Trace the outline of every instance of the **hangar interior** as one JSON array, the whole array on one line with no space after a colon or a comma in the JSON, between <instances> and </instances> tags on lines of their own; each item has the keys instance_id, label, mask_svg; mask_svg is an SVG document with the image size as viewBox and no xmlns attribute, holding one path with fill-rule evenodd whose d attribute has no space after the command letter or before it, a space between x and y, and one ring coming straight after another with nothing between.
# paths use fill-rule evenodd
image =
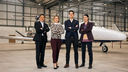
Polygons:
<instances>
[{"instance_id":1,"label":"hangar interior","mask_svg":"<svg viewBox=\"0 0 128 72\"><path fill-rule=\"evenodd\" d=\"M54 15L59 15L61 20L62 25L64 22L68 17L68 11L70 10L74 10L75 12L75 18L82 22L83 19L82 18L85 13L89 14L91 22L92 21L94 21L101 26L108 27L106 28L112 27L112 24L116 24L118 28L122 31L128 31L128 25L127 27L128 19L128 12L127 7L128 9L127 2L128 4L127 0L1 0L0 3L0 13L1 17L0 20L0 24L1 26L5 26L20 27L33 26L33 24L35 20L35 16L36 16L42 13L46 15L46 20L45 20L47 24L51 24L52 21L50 20L52 19Z\"/></svg>"},{"instance_id":2,"label":"hangar interior","mask_svg":"<svg viewBox=\"0 0 128 72\"><path fill-rule=\"evenodd\" d=\"M70 10L74 10L75 12L75 19L79 20L80 24L83 20L83 16L85 13L89 14L89 20L95 22L96 25L107 28L112 29L114 24L115 25L116 25L120 31L127 32L128 32L128 1L126 0L0 0L0 23L1 35L7 35L12 34L17 35L15 32L17 29L23 33L25 33L29 31L34 25L35 20L35 16L39 15L40 14L45 14L46 17L45 22L50 26L51 22L52 24L53 16L58 15L60 16L60 21L63 25L64 23L64 21L68 19L68 11ZM8 32L7 30L8 28ZM11 34L10 32L11 30Z\"/></svg>"},{"instance_id":3,"label":"hangar interior","mask_svg":"<svg viewBox=\"0 0 128 72\"><path fill-rule=\"evenodd\" d=\"M75 14L75 19L79 20L80 23L83 22L83 16L85 13L89 15L89 20L95 22L95 25L109 29L111 29L115 30L114 27L116 26L121 32L126 33L128 38L128 0L0 0L0 36L22 36L15 31L17 31L23 34L23 35L27 35L30 31L30 33L35 31L33 27L36 20L36 16L40 14L45 14L45 21L49 26L52 24L53 20L53 16L58 15L60 18L60 23L63 24L65 23L63 22L69 18L68 11L70 10L74 10ZM70 65L69 69L64 69L63 67L65 63L66 48L64 44L61 46L59 62L58 61L59 65L60 66L58 70L53 70L52 61L52 50L50 45L50 41L48 44L47 42L47 48L45 54L45 63L48 67L47 68L43 68L39 71L36 67L35 54L35 45L33 42L27 41L26 40L24 44L21 44L21 41L16 40L16 43L9 43L9 39L0 39L0 71L5 72L128 72L128 39L127 41L123 41L121 46L120 45L121 43L117 42L113 43L105 43L108 47L108 52L104 53L102 51L101 47L99 46L100 42L93 42L93 46L94 60L93 67L90 71L87 67L89 58L87 53L87 58L86 64L87 64L84 68L75 69L74 64L74 52L75 51L71 50L71 56ZM79 55L79 65L81 62L81 48L78 49Z\"/></svg>"}]
</instances>

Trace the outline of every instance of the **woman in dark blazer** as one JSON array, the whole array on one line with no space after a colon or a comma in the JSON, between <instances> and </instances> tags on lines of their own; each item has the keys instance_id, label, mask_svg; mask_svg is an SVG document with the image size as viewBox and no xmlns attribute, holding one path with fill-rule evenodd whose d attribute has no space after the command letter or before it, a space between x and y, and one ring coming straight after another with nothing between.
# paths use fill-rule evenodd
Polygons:
<instances>
[{"instance_id":1,"label":"woman in dark blazer","mask_svg":"<svg viewBox=\"0 0 128 72\"><path fill-rule=\"evenodd\" d=\"M89 65L88 69L91 69L92 67L93 58L92 45L92 41L94 40L92 32L92 30L94 23L90 22L89 21L89 17L86 13L83 18L84 19L84 23L82 25L81 23L80 30L79 31L81 35L80 39L82 44L82 65L81 63L80 67L84 67L85 65L85 59L86 49L86 45L88 49L89 61Z\"/></svg>"}]
</instances>

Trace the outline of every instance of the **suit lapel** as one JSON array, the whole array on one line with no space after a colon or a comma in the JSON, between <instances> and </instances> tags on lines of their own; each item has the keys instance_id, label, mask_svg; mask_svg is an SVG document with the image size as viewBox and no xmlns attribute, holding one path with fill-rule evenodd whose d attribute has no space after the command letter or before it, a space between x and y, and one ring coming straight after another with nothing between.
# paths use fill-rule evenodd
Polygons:
<instances>
[{"instance_id":1,"label":"suit lapel","mask_svg":"<svg viewBox=\"0 0 128 72\"><path fill-rule=\"evenodd\" d=\"M43 28L42 27L41 22L39 20L39 27Z\"/></svg>"},{"instance_id":2,"label":"suit lapel","mask_svg":"<svg viewBox=\"0 0 128 72\"><path fill-rule=\"evenodd\" d=\"M73 18L73 21L71 22L69 18L69 22L72 23L74 23L75 20Z\"/></svg>"},{"instance_id":3,"label":"suit lapel","mask_svg":"<svg viewBox=\"0 0 128 72\"><path fill-rule=\"evenodd\" d=\"M87 24L87 27L89 27L89 21Z\"/></svg>"},{"instance_id":4,"label":"suit lapel","mask_svg":"<svg viewBox=\"0 0 128 72\"><path fill-rule=\"evenodd\" d=\"M42 25L40 21L39 22L42 29L42 26ZM44 27L43 28L45 28L46 24L44 22Z\"/></svg>"},{"instance_id":5,"label":"suit lapel","mask_svg":"<svg viewBox=\"0 0 128 72\"><path fill-rule=\"evenodd\" d=\"M46 24L44 22L44 28L46 28Z\"/></svg>"},{"instance_id":6,"label":"suit lapel","mask_svg":"<svg viewBox=\"0 0 128 72\"><path fill-rule=\"evenodd\" d=\"M71 26L75 26L74 25L75 20L73 19L72 23L69 18L69 23Z\"/></svg>"},{"instance_id":7,"label":"suit lapel","mask_svg":"<svg viewBox=\"0 0 128 72\"><path fill-rule=\"evenodd\" d=\"M72 23L74 23L76 21L73 19Z\"/></svg>"},{"instance_id":8,"label":"suit lapel","mask_svg":"<svg viewBox=\"0 0 128 72\"><path fill-rule=\"evenodd\" d=\"M70 24L73 23L69 20L71 19L68 20Z\"/></svg>"}]
</instances>

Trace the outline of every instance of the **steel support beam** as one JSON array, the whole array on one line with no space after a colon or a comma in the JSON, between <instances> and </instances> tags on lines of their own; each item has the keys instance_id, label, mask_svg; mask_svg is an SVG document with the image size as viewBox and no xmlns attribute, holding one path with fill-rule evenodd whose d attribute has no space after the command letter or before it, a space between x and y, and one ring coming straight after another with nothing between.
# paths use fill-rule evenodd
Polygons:
<instances>
[{"instance_id":1,"label":"steel support beam","mask_svg":"<svg viewBox=\"0 0 128 72\"><path fill-rule=\"evenodd\" d=\"M8 25L8 4L6 0L6 25Z\"/></svg>"},{"instance_id":2,"label":"steel support beam","mask_svg":"<svg viewBox=\"0 0 128 72\"><path fill-rule=\"evenodd\" d=\"M22 11L22 17L23 15L22 20L22 26L24 26L24 12L25 8L24 10L25 7L24 0L23 0L23 4Z\"/></svg>"},{"instance_id":3,"label":"steel support beam","mask_svg":"<svg viewBox=\"0 0 128 72\"><path fill-rule=\"evenodd\" d=\"M44 13L43 11L44 17L46 15L46 11L45 13L46 9L45 6L43 7L44 11L43 9ZM44 22L45 22L45 21L44 20Z\"/></svg>"},{"instance_id":4,"label":"steel support beam","mask_svg":"<svg viewBox=\"0 0 128 72\"><path fill-rule=\"evenodd\" d=\"M126 31L126 14L127 16L126 12L127 14L126 10L127 12L126 7L124 4L124 31Z\"/></svg>"},{"instance_id":5,"label":"steel support beam","mask_svg":"<svg viewBox=\"0 0 128 72\"><path fill-rule=\"evenodd\" d=\"M114 12L115 10L114 15L114 24L116 24L116 2L114 5Z\"/></svg>"},{"instance_id":6,"label":"steel support beam","mask_svg":"<svg viewBox=\"0 0 128 72\"><path fill-rule=\"evenodd\" d=\"M61 22L63 25L63 9L62 11L62 15L61 19L62 17L62 22ZM62 9L63 7L63 2L62 4Z\"/></svg>"},{"instance_id":7,"label":"steel support beam","mask_svg":"<svg viewBox=\"0 0 128 72\"><path fill-rule=\"evenodd\" d=\"M16 25L16 2L15 4L15 27Z\"/></svg>"},{"instance_id":8,"label":"steel support beam","mask_svg":"<svg viewBox=\"0 0 128 72\"><path fill-rule=\"evenodd\" d=\"M78 7L77 19L79 22L79 4Z\"/></svg>"},{"instance_id":9,"label":"steel support beam","mask_svg":"<svg viewBox=\"0 0 128 72\"><path fill-rule=\"evenodd\" d=\"M51 25L51 9L49 9L49 25Z\"/></svg>"},{"instance_id":10,"label":"steel support beam","mask_svg":"<svg viewBox=\"0 0 128 72\"><path fill-rule=\"evenodd\" d=\"M106 23L105 18L105 14L103 14L103 27L105 27L105 21ZM105 11L105 8L104 9Z\"/></svg>"},{"instance_id":11,"label":"steel support beam","mask_svg":"<svg viewBox=\"0 0 128 72\"><path fill-rule=\"evenodd\" d=\"M59 4L60 0L56 0L58 1L54 1L46 5L44 6L49 9L50 8Z\"/></svg>"},{"instance_id":12,"label":"steel support beam","mask_svg":"<svg viewBox=\"0 0 128 72\"><path fill-rule=\"evenodd\" d=\"M62 20L61 16L62 18L62 9L61 11L62 6L62 2L60 0L59 3L59 16L61 24L63 23Z\"/></svg>"},{"instance_id":13,"label":"steel support beam","mask_svg":"<svg viewBox=\"0 0 128 72\"><path fill-rule=\"evenodd\" d=\"M91 4L92 7L91 8L91 21L93 21L93 1Z\"/></svg>"}]
</instances>

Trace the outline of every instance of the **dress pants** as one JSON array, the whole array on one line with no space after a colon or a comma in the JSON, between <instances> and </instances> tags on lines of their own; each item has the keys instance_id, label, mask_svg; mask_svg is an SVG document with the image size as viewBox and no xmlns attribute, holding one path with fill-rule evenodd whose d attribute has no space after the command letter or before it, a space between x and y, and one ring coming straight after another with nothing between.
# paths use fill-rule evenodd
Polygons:
<instances>
[{"instance_id":1,"label":"dress pants","mask_svg":"<svg viewBox=\"0 0 128 72\"><path fill-rule=\"evenodd\" d=\"M85 60L86 52L86 46L87 44L89 58L89 65L92 65L93 59L92 44L92 42L82 42L82 64L85 64Z\"/></svg>"},{"instance_id":2,"label":"dress pants","mask_svg":"<svg viewBox=\"0 0 128 72\"><path fill-rule=\"evenodd\" d=\"M36 46L36 61L37 67L42 66L44 64L44 60L45 52L46 42L36 42L38 41L35 42Z\"/></svg>"},{"instance_id":3,"label":"dress pants","mask_svg":"<svg viewBox=\"0 0 128 72\"><path fill-rule=\"evenodd\" d=\"M70 56L71 43L73 43L74 54L75 64L78 64L78 39L76 39L72 37L70 38L66 38L66 64L69 64Z\"/></svg>"},{"instance_id":4,"label":"dress pants","mask_svg":"<svg viewBox=\"0 0 128 72\"><path fill-rule=\"evenodd\" d=\"M53 63L57 63L58 62L59 54L62 42L61 43L61 39L51 39L52 52L53 62Z\"/></svg>"}]
</instances>

